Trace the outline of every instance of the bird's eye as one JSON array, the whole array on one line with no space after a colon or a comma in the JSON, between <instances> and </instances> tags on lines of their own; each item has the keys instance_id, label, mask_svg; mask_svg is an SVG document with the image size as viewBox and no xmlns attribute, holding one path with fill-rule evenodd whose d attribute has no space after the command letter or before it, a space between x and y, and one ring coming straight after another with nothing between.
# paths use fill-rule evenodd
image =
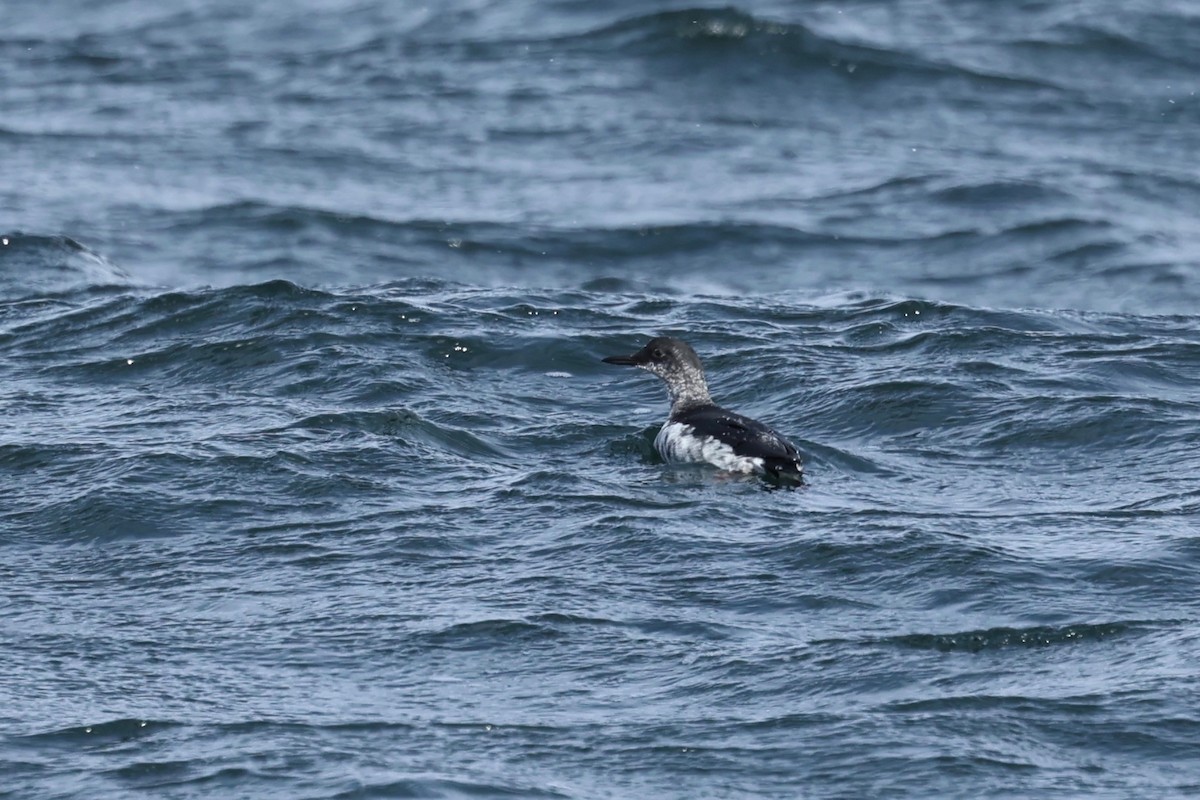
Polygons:
<instances>
[{"instance_id":1,"label":"bird's eye","mask_svg":"<svg viewBox=\"0 0 1200 800\"><path fill-rule=\"evenodd\" d=\"M656 349L652 352L652 356L656 359L660 359L664 358L664 352L660 349Z\"/></svg>"}]
</instances>

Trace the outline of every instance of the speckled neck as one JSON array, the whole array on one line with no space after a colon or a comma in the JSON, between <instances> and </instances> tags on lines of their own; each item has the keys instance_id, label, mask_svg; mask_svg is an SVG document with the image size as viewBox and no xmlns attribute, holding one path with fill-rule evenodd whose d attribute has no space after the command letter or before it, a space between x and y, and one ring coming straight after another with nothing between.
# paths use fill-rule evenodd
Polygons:
<instances>
[{"instance_id":1,"label":"speckled neck","mask_svg":"<svg viewBox=\"0 0 1200 800\"><path fill-rule=\"evenodd\" d=\"M712 401L703 370L689 364L677 364L650 370L661 377L666 384L671 403L671 414L677 414L697 406L710 405Z\"/></svg>"}]
</instances>

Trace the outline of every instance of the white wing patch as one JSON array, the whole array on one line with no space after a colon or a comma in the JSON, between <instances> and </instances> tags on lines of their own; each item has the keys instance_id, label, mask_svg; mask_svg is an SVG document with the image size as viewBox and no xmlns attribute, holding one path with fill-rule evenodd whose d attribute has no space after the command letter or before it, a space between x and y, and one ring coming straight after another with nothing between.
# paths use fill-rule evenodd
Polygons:
<instances>
[{"instance_id":1,"label":"white wing patch","mask_svg":"<svg viewBox=\"0 0 1200 800\"><path fill-rule=\"evenodd\" d=\"M708 463L727 471L748 474L763 471L763 459L736 455L731 446L712 437L697 437L692 426L677 422L668 422L660 430L655 439L655 448L666 461L674 463Z\"/></svg>"}]
</instances>

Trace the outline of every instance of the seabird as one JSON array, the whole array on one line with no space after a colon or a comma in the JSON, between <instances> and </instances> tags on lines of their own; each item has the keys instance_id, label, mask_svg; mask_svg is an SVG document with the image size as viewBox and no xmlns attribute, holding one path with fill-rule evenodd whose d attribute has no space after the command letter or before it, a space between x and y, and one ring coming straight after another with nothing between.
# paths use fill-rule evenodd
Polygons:
<instances>
[{"instance_id":1,"label":"seabird","mask_svg":"<svg viewBox=\"0 0 1200 800\"><path fill-rule=\"evenodd\" d=\"M636 353L628 356L611 356L603 359L605 363L640 367L660 377L666 384L671 403L670 416L655 438L654 447L666 461L678 463L707 462L729 472L761 475L777 481L795 484L803 482L803 468L797 448L783 436L762 423L716 405L710 396L703 368L694 349L680 339L657 336Z\"/></svg>"}]
</instances>

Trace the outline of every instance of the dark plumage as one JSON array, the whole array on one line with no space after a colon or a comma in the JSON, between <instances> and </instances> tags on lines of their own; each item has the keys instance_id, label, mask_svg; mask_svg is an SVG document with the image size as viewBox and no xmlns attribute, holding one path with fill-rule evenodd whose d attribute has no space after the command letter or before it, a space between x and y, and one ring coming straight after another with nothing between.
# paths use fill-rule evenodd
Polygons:
<instances>
[{"instance_id":1,"label":"dark plumage","mask_svg":"<svg viewBox=\"0 0 1200 800\"><path fill-rule=\"evenodd\" d=\"M694 350L683 341L669 337L657 337L631 356L615 356L602 359L607 363L639 367L654 373L665 381L671 401L670 417L656 436L655 447L665 460L672 462L708 462L728 471L761 474L777 480L797 483L802 481L803 470L799 453L794 445L771 428L757 421L714 404L709 393L702 365Z\"/></svg>"}]
</instances>

